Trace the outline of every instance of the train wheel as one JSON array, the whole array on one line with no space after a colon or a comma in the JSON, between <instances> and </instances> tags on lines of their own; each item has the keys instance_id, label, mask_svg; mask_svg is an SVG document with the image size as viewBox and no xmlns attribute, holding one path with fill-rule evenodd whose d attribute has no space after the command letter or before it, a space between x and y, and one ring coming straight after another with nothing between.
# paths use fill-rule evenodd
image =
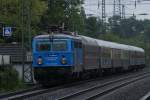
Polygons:
<instances>
[{"instance_id":1,"label":"train wheel","mask_svg":"<svg viewBox=\"0 0 150 100\"><path fill-rule=\"evenodd\" d=\"M98 77L102 77L103 75L102 69L98 69L97 77L98 75Z\"/></svg>"}]
</instances>

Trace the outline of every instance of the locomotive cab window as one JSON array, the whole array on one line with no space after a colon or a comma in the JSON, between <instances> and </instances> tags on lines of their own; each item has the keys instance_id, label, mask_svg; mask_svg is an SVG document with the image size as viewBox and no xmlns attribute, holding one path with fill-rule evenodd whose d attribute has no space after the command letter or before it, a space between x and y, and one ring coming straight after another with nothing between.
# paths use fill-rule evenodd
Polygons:
<instances>
[{"instance_id":1,"label":"locomotive cab window","mask_svg":"<svg viewBox=\"0 0 150 100\"><path fill-rule=\"evenodd\" d=\"M66 51L67 49L67 41L63 40L59 41L54 41L52 44L52 51Z\"/></svg>"},{"instance_id":2,"label":"locomotive cab window","mask_svg":"<svg viewBox=\"0 0 150 100\"><path fill-rule=\"evenodd\" d=\"M39 43L38 41L36 45L37 51L50 51L51 48L50 43L51 42L45 41L39 41Z\"/></svg>"},{"instance_id":3,"label":"locomotive cab window","mask_svg":"<svg viewBox=\"0 0 150 100\"><path fill-rule=\"evenodd\" d=\"M46 41L37 41L36 46L36 50L39 51L66 51L67 49L67 41L65 40L55 40L52 42L48 40L44 40Z\"/></svg>"}]
</instances>

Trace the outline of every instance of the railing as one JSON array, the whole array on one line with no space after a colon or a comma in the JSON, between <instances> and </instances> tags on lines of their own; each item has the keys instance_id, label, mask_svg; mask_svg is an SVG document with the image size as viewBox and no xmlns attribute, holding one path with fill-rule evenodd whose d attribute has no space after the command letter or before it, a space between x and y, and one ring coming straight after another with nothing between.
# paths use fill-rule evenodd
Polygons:
<instances>
[{"instance_id":1,"label":"railing","mask_svg":"<svg viewBox=\"0 0 150 100\"><path fill-rule=\"evenodd\" d=\"M0 55L0 66L5 65L10 65L14 63L22 63L23 57L23 55ZM32 55L32 53L27 53L25 56L25 60L24 58L25 63L31 63L33 58Z\"/></svg>"}]
</instances>

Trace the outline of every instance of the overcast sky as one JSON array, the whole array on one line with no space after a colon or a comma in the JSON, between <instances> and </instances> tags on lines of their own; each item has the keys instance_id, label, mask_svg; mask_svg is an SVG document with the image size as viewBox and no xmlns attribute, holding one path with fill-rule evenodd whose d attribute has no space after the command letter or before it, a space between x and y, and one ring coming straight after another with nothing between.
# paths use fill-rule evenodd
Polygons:
<instances>
[{"instance_id":1,"label":"overcast sky","mask_svg":"<svg viewBox=\"0 0 150 100\"><path fill-rule=\"evenodd\" d=\"M147 0L148 1L140 0L136 0L137 1L141 1L136 3L136 8L135 5L135 0L125 0L121 0L122 3L126 4L125 7L126 17L132 16L134 12L135 16L136 14L137 19L150 19L150 0L149 1ZM84 9L85 7L86 14L92 14L94 16L100 16L101 18L101 4L99 8L98 7L98 1L100 1L100 4L102 0L85 0ZM113 1L115 0L106 0L106 13L107 18L111 16L112 16L113 12L113 5L107 5L108 4L113 4ZM142 13L146 13L149 15L138 15L140 14L144 14Z\"/></svg>"}]
</instances>

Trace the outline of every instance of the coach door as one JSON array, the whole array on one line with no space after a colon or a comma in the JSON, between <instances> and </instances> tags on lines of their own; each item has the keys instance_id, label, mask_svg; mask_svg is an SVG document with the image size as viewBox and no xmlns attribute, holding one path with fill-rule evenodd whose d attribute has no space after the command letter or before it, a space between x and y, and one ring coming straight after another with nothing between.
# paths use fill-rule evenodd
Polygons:
<instances>
[{"instance_id":1,"label":"coach door","mask_svg":"<svg viewBox=\"0 0 150 100\"><path fill-rule=\"evenodd\" d=\"M82 70L82 45L81 41L77 40L75 40L74 43L74 63L75 67L74 65L75 69L74 67L76 73L77 72L83 71Z\"/></svg>"}]
</instances>

